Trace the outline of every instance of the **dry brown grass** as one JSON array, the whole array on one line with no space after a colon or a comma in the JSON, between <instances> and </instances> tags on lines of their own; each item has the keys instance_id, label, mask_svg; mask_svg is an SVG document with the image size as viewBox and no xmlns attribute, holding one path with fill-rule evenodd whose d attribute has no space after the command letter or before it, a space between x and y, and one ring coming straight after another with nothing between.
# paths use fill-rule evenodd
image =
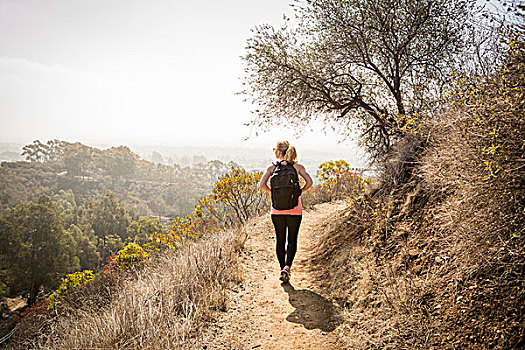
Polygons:
<instances>
[{"instance_id":1,"label":"dry brown grass","mask_svg":"<svg viewBox=\"0 0 525 350\"><path fill-rule=\"evenodd\" d=\"M325 203L330 201L330 193L324 188L320 185L313 185L309 190L304 192L301 196L301 200L302 202L303 208L310 209L314 208L314 206L321 203Z\"/></svg>"},{"instance_id":2,"label":"dry brown grass","mask_svg":"<svg viewBox=\"0 0 525 350\"><path fill-rule=\"evenodd\" d=\"M118 289L112 291L106 306L91 302L92 296L101 294L85 292L85 303L79 295L74 296L75 301L59 309L62 317L55 317L37 337L19 337L10 344L12 348L75 349L100 348L153 349L175 349L183 347L185 341L196 334L207 322L213 321L217 311L227 309L228 303L225 292L230 284L241 282L242 276L237 263L238 253L243 247L246 236L244 230L239 230L219 233L202 239L179 250L159 256L152 261L143 269L130 272L128 276L115 285Z\"/></svg>"}]
</instances>

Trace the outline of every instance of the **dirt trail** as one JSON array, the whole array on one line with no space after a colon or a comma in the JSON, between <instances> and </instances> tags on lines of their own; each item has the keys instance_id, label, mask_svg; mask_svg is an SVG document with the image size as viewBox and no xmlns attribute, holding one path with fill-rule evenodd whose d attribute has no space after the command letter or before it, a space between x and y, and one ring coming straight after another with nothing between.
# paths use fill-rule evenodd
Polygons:
<instances>
[{"instance_id":1,"label":"dirt trail","mask_svg":"<svg viewBox=\"0 0 525 350\"><path fill-rule=\"evenodd\" d=\"M319 229L325 219L344 207L343 203L328 203L319 205L313 210L305 211L299 234L298 249L292 269L291 284L282 284L279 280L279 270L275 250L274 230L269 216L248 226L249 234L242 260L245 278L244 284L229 293L230 302L228 311L223 313L219 321L211 326L207 332L201 336L194 348L199 349L342 349L337 344L337 337L334 332L340 324L337 305L327 300L310 270L310 252L318 243Z\"/></svg>"}]
</instances>

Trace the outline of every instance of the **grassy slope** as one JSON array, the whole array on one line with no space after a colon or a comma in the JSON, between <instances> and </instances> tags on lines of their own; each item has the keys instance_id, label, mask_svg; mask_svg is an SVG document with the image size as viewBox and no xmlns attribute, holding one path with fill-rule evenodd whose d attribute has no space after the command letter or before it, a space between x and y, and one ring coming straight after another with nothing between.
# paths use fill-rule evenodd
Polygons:
<instances>
[{"instance_id":1,"label":"grassy slope","mask_svg":"<svg viewBox=\"0 0 525 350\"><path fill-rule=\"evenodd\" d=\"M177 251L160 256L151 262L143 269L131 272L126 278L104 278L69 296L57 310L58 316L52 317L29 317L23 320L20 329L8 346L15 349L40 348L58 349L91 348L164 349L173 349L183 345L185 340L193 335L208 322L213 321L216 310L224 309L226 305L225 289L232 283L238 283L242 277L237 265L238 251L243 247L245 235L242 230L219 233L200 240Z\"/></svg>"}]
</instances>

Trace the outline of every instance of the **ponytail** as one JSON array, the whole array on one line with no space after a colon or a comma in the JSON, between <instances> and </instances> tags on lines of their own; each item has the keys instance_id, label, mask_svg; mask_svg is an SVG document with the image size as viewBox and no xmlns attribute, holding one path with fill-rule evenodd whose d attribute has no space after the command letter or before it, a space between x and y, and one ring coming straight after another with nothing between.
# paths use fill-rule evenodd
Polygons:
<instances>
[{"instance_id":1,"label":"ponytail","mask_svg":"<svg viewBox=\"0 0 525 350\"><path fill-rule=\"evenodd\" d=\"M278 142L277 143L277 149L281 151L282 159L286 161L291 164L295 163L297 158L297 153L295 147L290 145L288 141L280 141Z\"/></svg>"},{"instance_id":2,"label":"ponytail","mask_svg":"<svg viewBox=\"0 0 525 350\"><path fill-rule=\"evenodd\" d=\"M287 162L291 164L295 163L297 158L297 154L296 150L294 146L289 146L289 147L284 155L283 159L287 161Z\"/></svg>"}]
</instances>

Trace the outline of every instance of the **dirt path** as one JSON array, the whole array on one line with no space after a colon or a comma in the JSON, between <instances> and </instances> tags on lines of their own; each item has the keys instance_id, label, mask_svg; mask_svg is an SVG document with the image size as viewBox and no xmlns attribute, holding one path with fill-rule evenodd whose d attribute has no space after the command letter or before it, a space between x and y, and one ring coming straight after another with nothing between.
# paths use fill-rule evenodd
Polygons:
<instances>
[{"instance_id":1,"label":"dirt path","mask_svg":"<svg viewBox=\"0 0 525 350\"><path fill-rule=\"evenodd\" d=\"M279 280L279 270L275 250L274 230L269 216L263 220L251 224L242 261L246 280L238 289L230 292L230 308L198 341L194 348L203 349L342 349L337 344L337 337L334 332L340 323L337 306L326 299L309 270L309 252L317 244L319 228L325 219L344 207L342 203L329 203L319 205L313 210L305 212L299 233L298 250L292 269L291 284L282 284Z\"/></svg>"}]
</instances>

